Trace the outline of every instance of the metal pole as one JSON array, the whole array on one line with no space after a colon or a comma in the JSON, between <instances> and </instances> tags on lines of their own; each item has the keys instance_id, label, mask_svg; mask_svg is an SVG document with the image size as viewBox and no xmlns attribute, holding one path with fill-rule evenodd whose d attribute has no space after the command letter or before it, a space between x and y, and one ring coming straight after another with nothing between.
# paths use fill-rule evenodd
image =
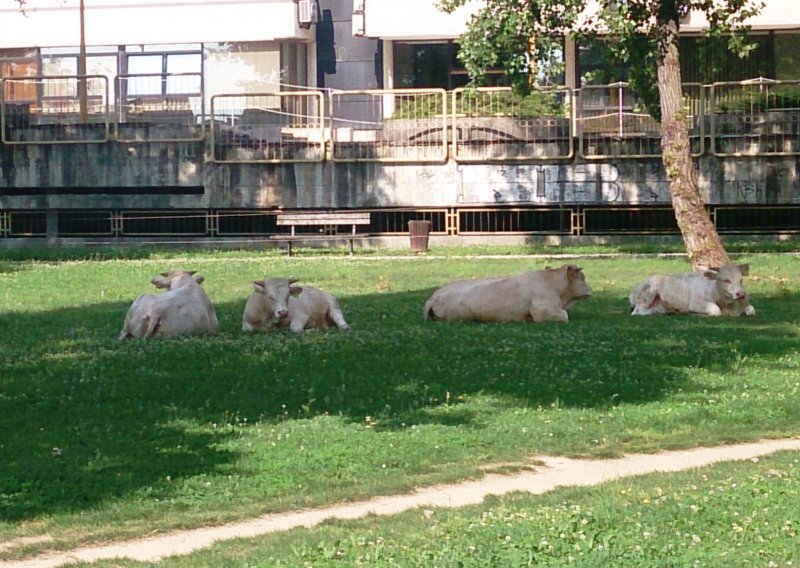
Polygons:
<instances>
[{"instance_id":1,"label":"metal pole","mask_svg":"<svg viewBox=\"0 0 800 568\"><path fill-rule=\"evenodd\" d=\"M87 71L85 29L84 6L84 0L80 0L79 6L80 26L80 48L78 62L78 73L79 77L78 84L78 91L80 114L80 121L84 124L88 122L88 102L86 77Z\"/></svg>"}]
</instances>

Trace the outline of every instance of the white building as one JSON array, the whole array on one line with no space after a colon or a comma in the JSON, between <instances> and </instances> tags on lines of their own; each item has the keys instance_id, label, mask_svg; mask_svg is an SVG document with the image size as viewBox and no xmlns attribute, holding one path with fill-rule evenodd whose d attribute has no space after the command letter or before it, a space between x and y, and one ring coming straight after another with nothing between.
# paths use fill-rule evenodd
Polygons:
<instances>
[{"instance_id":1,"label":"white building","mask_svg":"<svg viewBox=\"0 0 800 568\"><path fill-rule=\"evenodd\" d=\"M105 76L114 102L114 76L147 75L151 78L127 83L127 96L197 95L203 90L207 93L272 92L280 89L280 84L307 85L316 72L315 4L308 0L146 0L27 0L22 12L16 2L9 1L0 6L0 76L6 78L80 74L80 44L86 45L86 74ZM26 87L13 83L6 84L5 101L23 100L34 96Z\"/></svg>"},{"instance_id":2,"label":"white building","mask_svg":"<svg viewBox=\"0 0 800 568\"><path fill-rule=\"evenodd\" d=\"M469 80L456 57L457 39L481 1L477 0L449 15L437 9L433 0L152 0L27 0L21 13L18 3L8 0L0 8L0 77L78 75L82 19L87 56L85 74L107 76L111 92L115 75L197 74L169 80L140 81L129 88L147 95L200 90L201 86L207 98L216 93L273 92L285 85L343 89L461 87ZM759 47L747 61L718 59L719 69L713 80L740 80L761 76L777 79L800 79L800 3L796 0L767 0L765 8L751 23ZM568 87L580 86L604 63L597 56L567 40L564 49L566 72L560 81ZM700 70L709 68L708 61L695 58L698 33L707 23L693 13L682 23L685 82L702 80ZM6 100L27 97L32 93L5 93Z\"/></svg>"}]
</instances>

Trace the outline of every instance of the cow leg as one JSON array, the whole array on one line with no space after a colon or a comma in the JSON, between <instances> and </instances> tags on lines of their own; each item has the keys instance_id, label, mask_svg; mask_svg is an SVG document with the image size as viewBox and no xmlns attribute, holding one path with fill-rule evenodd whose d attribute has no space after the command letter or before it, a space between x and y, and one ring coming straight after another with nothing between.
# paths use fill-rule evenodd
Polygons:
<instances>
[{"instance_id":1,"label":"cow leg","mask_svg":"<svg viewBox=\"0 0 800 568\"><path fill-rule=\"evenodd\" d=\"M161 325L161 315L148 315L143 319L142 326L143 331L141 337L152 338L150 337L155 337L159 330Z\"/></svg>"},{"instance_id":2,"label":"cow leg","mask_svg":"<svg viewBox=\"0 0 800 568\"><path fill-rule=\"evenodd\" d=\"M531 317L534 322L544 322L551 321L567 323L569 320L567 311L559 308L542 308L532 307L530 311Z\"/></svg>"},{"instance_id":3,"label":"cow leg","mask_svg":"<svg viewBox=\"0 0 800 568\"><path fill-rule=\"evenodd\" d=\"M715 303L708 302L703 304L697 305L690 305L689 309L692 313L717 317L722 315L722 312L719 306Z\"/></svg>"},{"instance_id":4,"label":"cow leg","mask_svg":"<svg viewBox=\"0 0 800 568\"><path fill-rule=\"evenodd\" d=\"M289 327L290 331L297 333L302 333L307 325L309 318L306 314L302 314L296 316L291 319Z\"/></svg>"},{"instance_id":5,"label":"cow leg","mask_svg":"<svg viewBox=\"0 0 800 568\"><path fill-rule=\"evenodd\" d=\"M342 331L346 331L351 328L345 320L342 311L337 309L332 309L329 313L330 320Z\"/></svg>"},{"instance_id":6,"label":"cow leg","mask_svg":"<svg viewBox=\"0 0 800 568\"><path fill-rule=\"evenodd\" d=\"M635 305L630 308L630 315L637 315L642 316L664 314L665 308L662 300L658 292L653 292L651 288L648 286L642 289L637 297Z\"/></svg>"},{"instance_id":7,"label":"cow leg","mask_svg":"<svg viewBox=\"0 0 800 568\"><path fill-rule=\"evenodd\" d=\"M553 321L565 323L569 321L568 314L566 310L562 308L562 302L561 298L554 294L550 295L537 295L532 299L529 311L531 318L534 322L540 322Z\"/></svg>"},{"instance_id":8,"label":"cow leg","mask_svg":"<svg viewBox=\"0 0 800 568\"><path fill-rule=\"evenodd\" d=\"M755 316L755 310L753 306L749 304L748 304L744 311L744 315L747 316Z\"/></svg>"}]
</instances>

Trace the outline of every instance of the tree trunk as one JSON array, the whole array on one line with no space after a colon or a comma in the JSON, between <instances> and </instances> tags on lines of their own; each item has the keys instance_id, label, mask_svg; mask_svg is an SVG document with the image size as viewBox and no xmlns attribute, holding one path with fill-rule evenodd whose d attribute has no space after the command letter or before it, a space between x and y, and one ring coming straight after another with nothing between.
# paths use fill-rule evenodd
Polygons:
<instances>
[{"instance_id":1,"label":"tree trunk","mask_svg":"<svg viewBox=\"0 0 800 568\"><path fill-rule=\"evenodd\" d=\"M659 53L657 69L661 109L662 160L669 180L673 207L678 226L682 234L689 258L695 270L731 263L729 257L709 216L700 193L692 160L688 124L683 104L678 45L678 24L677 18L659 23Z\"/></svg>"},{"instance_id":2,"label":"tree trunk","mask_svg":"<svg viewBox=\"0 0 800 568\"><path fill-rule=\"evenodd\" d=\"M528 80L530 89L534 90L536 86L537 70L537 41L535 33L531 33L528 39L527 51L529 58Z\"/></svg>"}]
</instances>

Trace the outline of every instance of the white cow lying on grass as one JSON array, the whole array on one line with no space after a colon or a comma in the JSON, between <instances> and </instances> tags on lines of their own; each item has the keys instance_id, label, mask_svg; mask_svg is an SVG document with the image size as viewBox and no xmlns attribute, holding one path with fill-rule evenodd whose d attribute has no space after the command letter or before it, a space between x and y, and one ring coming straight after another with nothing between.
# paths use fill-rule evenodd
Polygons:
<instances>
[{"instance_id":1,"label":"white cow lying on grass","mask_svg":"<svg viewBox=\"0 0 800 568\"><path fill-rule=\"evenodd\" d=\"M134 301L128 310L119 339L125 339L143 337L175 337L187 335L202 335L215 333L219 326L214 306L200 285L204 281L204 277L192 271L174 270L155 277L150 281L158 288L169 290L161 294L142 294Z\"/></svg>"},{"instance_id":2,"label":"white cow lying on grass","mask_svg":"<svg viewBox=\"0 0 800 568\"><path fill-rule=\"evenodd\" d=\"M754 316L755 311L742 284L742 278L749 273L749 264L727 265L702 271L672 275L653 275L637 286L629 295L630 311L631 315L689 314L697 314L713 316Z\"/></svg>"},{"instance_id":3,"label":"white cow lying on grass","mask_svg":"<svg viewBox=\"0 0 800 568\"><path fill-rule=\"evenodd\" d=\"M567 310L579 300L589 297L592 292L581 269L574 265L565 265L559 268L531 271L510 277L462 280L453 282L437 290L425 303L423 314L427 320L471 320L483 322L504 322L530 320L537 322L551 321L568 322Z\"/></svg>"},{"instance_id":4,"label":"white cow lying on grass","mask_svg":"<svg viewBox=\"0 0 800 568\"><path fill-rule=\"evenodd\" d=\"M242 329L246 332L271 330L277 327L288 327L293 332L299 333L306 329L317 328L327 329L331 323L343 331L350 330L338 301L329 293L309 285L293 286L297 279L277 278L270 278L253 282L253 290L245 306L242 321Z\"/></svg>"}]
</instances>

